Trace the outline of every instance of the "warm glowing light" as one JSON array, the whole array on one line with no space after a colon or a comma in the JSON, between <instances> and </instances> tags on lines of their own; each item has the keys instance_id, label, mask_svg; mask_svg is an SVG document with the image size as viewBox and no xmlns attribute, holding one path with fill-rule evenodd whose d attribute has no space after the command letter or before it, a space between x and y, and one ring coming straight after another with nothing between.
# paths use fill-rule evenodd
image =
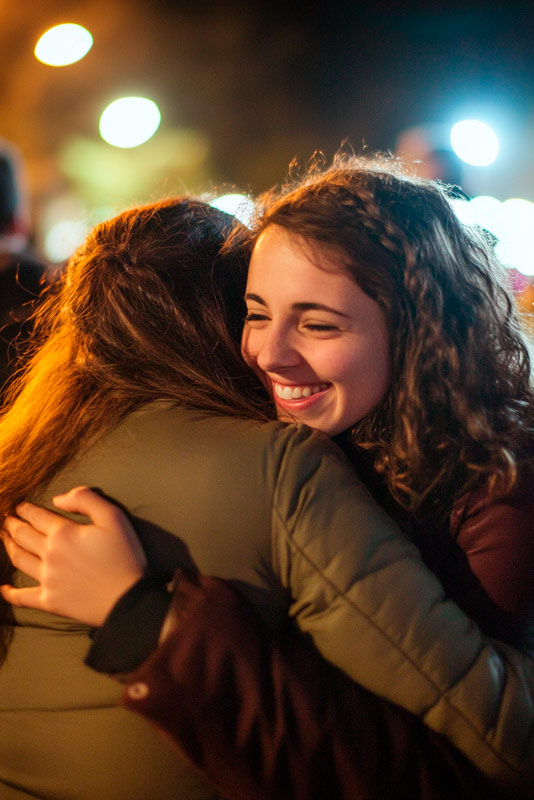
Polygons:
<instances>
[{"instance_id":1,"label":"warm glowing light","mask_svg":"<svg viewBox=\"0 0 534 800\"><path fill-rule=\"evenodd\" d=\"M490 126L483 122L475 120L465 120L455 124L451 129L450 138L451 144L456 155L466 163L475 166L487 166L494 162L499 152L499 142L496 134Z\"/></svg>"},{"instance_id":2,"label":"warm glowing light","mask_svg":"<svg viewBox=\"0 0 534 800\"><path fill-rule=\"evenodd\" d=\"M93 42L93 38L90 32L79 24L65 23L51 28L42 35L36 44L34 52L37 59L43 63L52 66L64 66L72 64L82 59L91 49Z\"/></svg>"},{"instance_id":3,"label":"warm glowing light","mask_svg":"<svg viewBox=\"0 0 534 800\"><path fill-rule=\"evenodd\" d=\"M101 116L99 128L101 136L107 143L119 148L130 148L138 146L149 140L154 134L158 128L161 120L161 115L158 107L155 102L146 98L138 97L125 97L116 100L106 107Z\"/></svg>"},{"instance_id":4,"label":"warm glowing light","mask_svg":"<svg viewBox=\"0 0 534 800\"><path fill-rule=\"evenodd\" d=\"M254 204L251 198L245 195L238 193L230 193L221 196L210 202L210 205L235 217L244 225L249 226L254 212Z\"/></svg>"}]
</instances>

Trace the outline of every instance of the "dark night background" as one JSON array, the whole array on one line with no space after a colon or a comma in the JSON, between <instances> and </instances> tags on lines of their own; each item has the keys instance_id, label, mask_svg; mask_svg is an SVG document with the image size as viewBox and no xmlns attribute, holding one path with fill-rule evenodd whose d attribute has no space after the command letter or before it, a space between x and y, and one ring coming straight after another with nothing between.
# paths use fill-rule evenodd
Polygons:
<instances>
[{"instance_id":1,"label":"dark night background","mask_svg":"<svg viewBox=\"0 0 534 800\"><path fill-rule=\"evenodd\" d=\"M229 184L255 193L283 179L292 157L308 158L316 148L331 156L345 139L356 150L395 150L403 130L427 125L440 148L445 130L459 118L478 116L498 128L502 153L494 168L465 170L462 177L471 192L494 194L501 199L519 195L534 201L534 59L532 49L534 22L532 3L381 2L364 6L354 2L262 3L153 0L150 4L136 0L17 3L0 0L0 47L3 77L0 87L0 136L16 143L25 156L34 215L38 221L57 198L78 197L87 209L101 202L119 206L165 194ZM151 142L130 151L120 151L103 143L98 136L98 116L110 100L130 94L152 97L162 110L162 125ZM41 32L59 22L79 22L92 32L95 44L86 58L66 68L50 68L36 61L32 50Z\"/></svg>"}]
</instances>

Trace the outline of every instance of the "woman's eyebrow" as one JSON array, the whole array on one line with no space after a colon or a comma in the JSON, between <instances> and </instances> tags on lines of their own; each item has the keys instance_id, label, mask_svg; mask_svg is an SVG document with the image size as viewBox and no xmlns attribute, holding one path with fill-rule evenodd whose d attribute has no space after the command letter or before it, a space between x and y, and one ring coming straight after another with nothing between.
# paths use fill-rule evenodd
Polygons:
<instances>
[{"instance_id":1,"label":"woman's eyebrow","mask_svg":"<svg viewBox=\"0 0 534 800\"><path fill-rule=\"evenodd\" d=\"M332 313L345 318L349 318L349 315L336 309L331 307L324 304L312 302L300 302L292 304L293 309L302 311L315 310L320 310Z\"/></svg>"},{"instance_id":2,"label":"woman's eyebrow","mask_svg":"<svg viewBox=\"0 0 534 800\"><path fill-rule=\"evenodd\" d=\"M264 306L267 306L267 304L259 295L252 293L247 293L243 296L245 300L250 300L258 303Z\"/></svg>"},{"instance_id":3,"label":"woman's eyebrow","mask_svg":"<svg viewBox=\"0 0 534 800\"><path fill-rule=\"evenodd\" d=\"M349 315L345 313L324 304L312 302L296 302L291 305L292 310L300 311L317 310L329 312L345 318L349 318ZM267 307L266 301L258 295L254 293L246 293L244 299L256 302L263 306Z\"/></svg>"}]
</instances>

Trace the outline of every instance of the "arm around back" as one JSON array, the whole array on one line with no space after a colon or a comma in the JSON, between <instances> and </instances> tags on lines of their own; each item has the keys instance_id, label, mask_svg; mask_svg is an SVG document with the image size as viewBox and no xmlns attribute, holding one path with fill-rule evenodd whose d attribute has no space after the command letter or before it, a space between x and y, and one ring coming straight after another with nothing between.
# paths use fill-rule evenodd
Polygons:
<instances>
[{"instance_id":1,"label":"arm around back","mask_svg":"<svg viewBox=\"0 0 534 800\"><path fill-rule=\"evenodd\" d=\"M534 773L534 661L508 646L487 638L455 604L446 598L441 584L425 566L417 549L371 499L369 494L333 448L314 459L313 449L287 450L280 467L274 503L273 542L279 573L292 598L290 612L301 631L310 636L320 653L362 686L417 715L432 729L444 735L489 777L509 788L525 787Z\"/></svg>"},{"instance_id":2,"label":"arm around back","mask_svg":"<svg viewBox=\"0 0 534 800\"><path fill-rule=\"evenodd\" d=\"M319 657L317 653L294 635L273 634L253 607L220 580L201 576L193 581L177 573L172 606L163 642L150 658L129 677L123 703L155 724L228 800L375 800L392 796L399 800L496 800L498 791L454 748L409 713L369 693Z\"/></svg>"}]
</instances>

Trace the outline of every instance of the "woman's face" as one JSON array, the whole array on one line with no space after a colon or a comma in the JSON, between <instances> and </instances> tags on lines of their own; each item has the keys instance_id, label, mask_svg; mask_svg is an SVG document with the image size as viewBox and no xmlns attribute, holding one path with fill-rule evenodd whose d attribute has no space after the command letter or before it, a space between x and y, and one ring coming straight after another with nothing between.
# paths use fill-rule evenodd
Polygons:
<instances>
[{"instance_id":1,"label":"woman's face","mask_svg":"<svg viewBox=\"0 0 534 800\"><path fill-rule=\"evenodd\" d=\"M380 401L388 389L390 372L388 329L383 311L319 245L307 244L300 237L272 224L260 236L252 254L245 296L248 310L242 338L242 350L245 360L260 378L275 401L279 418L303 423L333 436L350 427L369 413Z\"/></svg>"}]
</instances>

